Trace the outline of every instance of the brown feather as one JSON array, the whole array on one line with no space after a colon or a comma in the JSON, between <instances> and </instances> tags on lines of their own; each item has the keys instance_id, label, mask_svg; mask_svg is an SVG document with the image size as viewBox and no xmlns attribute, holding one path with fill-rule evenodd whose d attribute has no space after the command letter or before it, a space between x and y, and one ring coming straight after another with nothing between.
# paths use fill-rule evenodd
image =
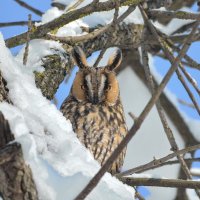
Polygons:
<instances>
[{"instance_id":1,"label":"brown feather","mask_svg":"<svg viewBox=\"0 0 200 200\"><path fill-rule=\"evenodd\" d=\"M78 138L93 155L96 160L102 165L103 165L125 136L127 133L127 129L124 116L123 108L120 99L118 82L115 73L106 68L105 69L99 68L89 68L80 67L73 84L70 96L64 101L61 107L64 116L71 121L74 131L77 135ZM120 171L120 169L123 164L126 151L126 147L115 161L109 170L110 173L114 174ZM114 57L110 59L109 64L116 67L121 63L121 55L119 51ZM86 64L79 48L77 51L76 59L80 61L82 66L86 65Z\"/></svg>"}]
</instances>

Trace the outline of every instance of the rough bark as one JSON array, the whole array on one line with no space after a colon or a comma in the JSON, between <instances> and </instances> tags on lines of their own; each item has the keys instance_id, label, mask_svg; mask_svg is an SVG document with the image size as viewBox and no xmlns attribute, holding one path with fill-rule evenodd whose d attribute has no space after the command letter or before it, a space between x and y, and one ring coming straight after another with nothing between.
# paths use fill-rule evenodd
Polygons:
<instances>
[{"instance_id":1,"label":"rough bark","mask_svg":"<svg viewBox=\"0 0 200 200\"><path fill-rule=\"evenodd\" d=\"M15 143L17 142L8 145L8 143L14 139L13 134L11 133L9 125L7 120L5 120L1 112L0 113L0 184L0 196L5 200L36 200L38 199L37 195L37 191L34 182L32 178L32 174L30 169L25 163L22 152L20 143Z\"/></svg>"},{"instance_id":2,"label":"rough bark","mask_svg":"<svg viewBox=\"0 0 200 200\"><path fill-rule=\"evenodd\" d=\"M8 96L8 91L6 87L6 82L3 78L1 74L1 70L0 72L0 102L4 101L9 102L10 102Z\"/></svg>"}]
</instances>

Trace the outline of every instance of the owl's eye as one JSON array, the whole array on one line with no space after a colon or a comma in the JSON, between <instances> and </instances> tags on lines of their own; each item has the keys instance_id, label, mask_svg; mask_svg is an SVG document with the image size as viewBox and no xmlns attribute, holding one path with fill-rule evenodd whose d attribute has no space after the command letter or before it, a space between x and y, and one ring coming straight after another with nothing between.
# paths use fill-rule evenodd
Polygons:
<instances>
[{"instance_id":1,"label":"owl's eye","mask_svg":"<svg viewBox=\"0 0 200 200\"><path fill-rule=\"evenodd\" d=\"M83 85L81 85L81 89L84 90L85 90L85 86Z\"/></svg>"}]
</instances>

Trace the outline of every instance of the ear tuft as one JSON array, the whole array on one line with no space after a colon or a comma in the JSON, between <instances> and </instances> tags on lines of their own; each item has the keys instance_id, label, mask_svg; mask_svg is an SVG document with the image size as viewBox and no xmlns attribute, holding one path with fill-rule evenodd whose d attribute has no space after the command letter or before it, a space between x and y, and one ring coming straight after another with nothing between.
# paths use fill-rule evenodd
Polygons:
<instances>
[{"instance_id":1,"label":"ear tuft","mask_svg":"<svg viewBox=\"0 0 200 200\"><path fill-rule=\"evenodd\" d=\"M74 60L74 61L78 67L82 69L88 67L88 66L85 54L82 49L78 46L75 46L72 53Z\"/></svg>"},{"instance_id":2,"label":"ear tuft","mask_svg":"<svg viewBox=\"0 0 200 200\"><path fill-rule=\"evenodd\" d=\"M117 49L113 55L110 56L112 57L110 57L107 65L107 69L111 71L116 69L121 63L122 59L122 53L120 49Z\"/></svg>"}]
</instances>

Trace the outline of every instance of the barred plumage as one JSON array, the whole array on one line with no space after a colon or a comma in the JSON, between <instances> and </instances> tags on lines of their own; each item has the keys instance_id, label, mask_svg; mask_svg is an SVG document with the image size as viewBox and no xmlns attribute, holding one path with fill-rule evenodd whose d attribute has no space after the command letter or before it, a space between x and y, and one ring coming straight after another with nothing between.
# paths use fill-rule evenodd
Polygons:
<instances>
[{"instance_id":1,"label":"barred plumage","mask_svg":"<svg viewBox=\"0 0 200 200\"><path fill-rule=\"evenodd\" d=\"M70 95L63 103L61 107L64 116L71 121L74 131L79 139L90 151L102 166L127 133L127 128L125 122L123 108L120 100L118 83L114 72L113 71L121 62L121 51L119 50L110 58L107 67L96 68L88 67L84 53L79 47L76 47L73 54L75 61L80 69L75 78ZM109 171L113 174L119 172L124 160L126 149L124 149L112 166Z\"/></svg>"}]
</instances>

